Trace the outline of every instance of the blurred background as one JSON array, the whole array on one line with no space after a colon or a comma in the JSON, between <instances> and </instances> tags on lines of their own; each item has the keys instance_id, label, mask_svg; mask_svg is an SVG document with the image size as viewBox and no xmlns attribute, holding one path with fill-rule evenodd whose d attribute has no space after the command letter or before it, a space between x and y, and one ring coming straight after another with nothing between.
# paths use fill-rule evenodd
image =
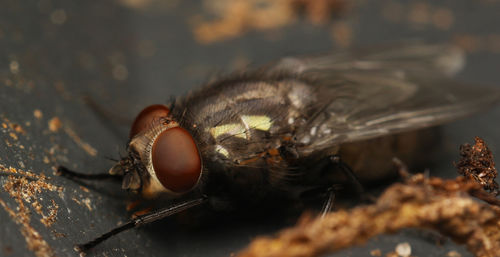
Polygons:
<instances>
[{"instance_id":1,"label":"blurred background","mask_svg":"<svg viewBox=\"0 0 500 257\"><path fill-rule=\"evenodd\" d=\"M125 147L129 123L142 108L153 103L167 103L171 96L183 94L219 74L249 67L254 67L285 56L321 54L355 46L370 46L418 39L427 42L450 42L463 48L468 54L467 66L457 80L500 87L500 0L401 1L389 0L374 1L320 0L214 0L192 1L168 0L115 0L87 1L28 0L24 1L5 0L0 3L0 177L0 256L76 256L72 244L90 239L128 219L131 213L126 210L130 197L117 183L94 183L80 184L53 175L56 165L65 165L73 169L90 173L106 172ZM90 256L227 256L238 251L257 235L271 234L295 222L294 218L281 218L279 223L262 220L243 221L235 218L201 229L188 229L175 223L164 222L123 233L96 248ZM432 175L455 177L453 162L458 160L458 146L465 142L473 142L473 136L482 136L497 155L500 144L498 132L500 108L446 126L444 134L446 145L441 161L429 169ZM375 238L365 246L349 249L331 256L371 256L376 248L385 256L400 242L411 242L414 256L470 256L462 247L431 233L417 230L406 230L397 234ZM90 107L95 104L105 110L106 115L98 115Z\"/></svg>"}]
</instances>

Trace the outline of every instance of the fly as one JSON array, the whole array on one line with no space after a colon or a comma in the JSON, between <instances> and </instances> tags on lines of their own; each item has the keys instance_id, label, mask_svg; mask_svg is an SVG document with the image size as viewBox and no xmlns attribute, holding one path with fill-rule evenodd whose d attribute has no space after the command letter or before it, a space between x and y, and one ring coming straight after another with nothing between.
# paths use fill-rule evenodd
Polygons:
<instances>
[{"instance_id":1,"label":"fly","mask_svg":"<svg viewBox=\"0 0 500 257\"><path fill-rule=\"evenodd\" d=\"M410 156L424 148L418 147L429 139L426 133L414 132L469 115L493 104L500 98L499 92L492 89L462 86L450 78L464 65L464 55L458 48L445 45L410 45L354 52L345 51L330 55L308 58L287 58L253 71L233 75L217 80L166 105L153 105L146 108L137 116L130 130L127 156L116 163L107 174L89 175L72 172L62 167L58 170L65 175L82 178L118 177L122 179L122 188L139 193L148 198L165 195L180 199L178 203L136 218L87 243L76 246L78 251L86 251L110 237L121 232L171 215L202 204L208 204L217 209L219 203L251 205L277 198L296 199L311 190L328 192L333 186L350 178L355 181L372 181L387 176L387 168L380 161L401 154L389 149L387 142L400 143L400 135L411 136L416 144L404 145L404 152ZM330 206L333 197L329 197L326 206Z\"/></svg>"}]
</instances>

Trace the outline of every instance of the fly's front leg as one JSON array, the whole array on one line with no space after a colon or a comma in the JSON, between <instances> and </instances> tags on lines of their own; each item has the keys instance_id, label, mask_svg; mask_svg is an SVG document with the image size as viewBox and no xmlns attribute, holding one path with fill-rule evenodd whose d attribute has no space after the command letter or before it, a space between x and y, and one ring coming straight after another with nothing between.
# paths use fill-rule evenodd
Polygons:
<instances>
[{"instance_id":1,"label":"fly's front leg","mask_svg":"<svg viewBox=\"0 0 500 257\"><path fill-rule=\"evenodd\" d=\"M94 180L117 179L126 179L128 171L133 170L134 164L132 159L126 156L116 163L107 173L93 174L87 174L73 171L63 166L59 166L57 169L56 175L63 176L73 180L77 179Z\"/></svg>"},{"instance_id":2,"label":"fly's front leg","mask_svg":"<svg viewBox=\"0 0 500 257\"><path fill-rule=\"evenodd\" d=\"M63 166L59 166L56 171L56 175L61 176L63 176L73 180L75 179L96 180L116 179L120 179L122 178L122 174L112 174L108 173L94 174L86 174L73 171Z\"/></svg>"},{"instance_id":3,"label":"fly's front leg","mask_svg":"<svg viewBox=\"0 0 500 257\"><path fill-rule=\"evenodd\" d=\"M169 207L148 213L141 216L136 217L125 223L116 227L96 238L86 243L74 245L76 246L74 248L77 252L84 253L93 248L107 239L122 232L126 231L130 229L144 225L167 217L178 213L188 209L202 204L208 200L204 195L203 197L179 203Z\"/></svg>"}]
</instances>

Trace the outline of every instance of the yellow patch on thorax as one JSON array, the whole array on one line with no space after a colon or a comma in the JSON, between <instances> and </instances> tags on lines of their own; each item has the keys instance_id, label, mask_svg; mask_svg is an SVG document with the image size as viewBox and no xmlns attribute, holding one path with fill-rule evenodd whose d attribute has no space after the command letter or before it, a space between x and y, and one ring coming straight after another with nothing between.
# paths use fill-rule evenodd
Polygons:
<instances>
[{"instance_id":1,"label":"yellow patch on thorax","mask_svg":"<svg viewBox=\"0 0 500 257\"><path fill-rule=\"evenodd\" d=\"M267 116L263 115L245 115L241 116L242 121L250 128L256 129L258 130L267 131L271 128L272 124L271 118Z\"/></svg>"},{"instance_id":2,"label":"yellow patch on thorax","mask_svg":"<svg viewBox=\"0 0 500 257\"><path fill-rule=\"evenodd\" d=\"M226 150L228 149L226 149L220 145L216 145L216 151L224 156L224 157L229 158L229 152Z\"/></svg>"},{"instance_id":3,"label":"yellow patch on thorax","mask_svg":"<svg viewBox=\"0 0 500 257\"><path fill-rule=\"evenodd\" d=\"M263 115L241 115L241 123L234 123L224 124L208 129L213 138L216 139L222 135L226 135L233 136L249 140L249 130L252 129L267 131L271 128L272 124L271 118L267 116Z\"/></svg>"},{"instance_id":4,"label":"yellow patch on thorax","mask_svg":"<svg viewBox=\"0 0 500 257\"><path fill-rule=\"evenodd\" d=\"M245 132L245 128L242 124L236 123L231 123L229 124L225 124L214 127L209 129L211 135L216 139L220 136L223 135L230 135L246 139L247 137Z\"/></svg>"}]
</instances>

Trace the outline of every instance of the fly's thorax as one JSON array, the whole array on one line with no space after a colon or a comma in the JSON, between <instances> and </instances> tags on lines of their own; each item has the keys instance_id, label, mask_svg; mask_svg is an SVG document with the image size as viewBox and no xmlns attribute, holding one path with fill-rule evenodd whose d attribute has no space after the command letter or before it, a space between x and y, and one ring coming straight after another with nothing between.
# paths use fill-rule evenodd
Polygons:
<instances>
[{"instance_id":1,"label":"fly's thorax","mask_svg":"<svg viewBox=\"0 0 500 257\"><path fill-rule=\"evenodd\" d=\"M248 78L224 83L196 92L176 102L176 106L172 108L173 116L181 121L181 126L191 129L193 134L199 143L206 170L206 180L212 191L231 192L241 195L243 190L248 194L255 194L268 190L276 185L293 179L294 175L289 172L289 165L295 162L299 157L295 147L294 131L305 124L306 118L309 112L309 107L314 104L316 97L313 89L305 82L289 76L280 80Z\"/></svg>"},{"instance_id":2,"label":"fly's thorax","mask_svg":"<svg viewBox=\"0 0 500 257\"><path fill-rule=\"evenodd\" d=\"M176 105L173 109L174 114L186 127L196 123L199 128L210 129L212 134L222 135L226 131L230 132L230 128L241 130L240 124L232 125L236 123L243 123L243 128L251 127L252 123L258 127L275 126L281 122L291 125L307 112L308 107L315 103L316 99L315 93L308 83L292 76L267 77L262 74L254 74L220 81L199 91L194 92L186 97L176 100ZM238 133L238 136L243 137L245 133ZM272 124L268 121L272 119Z\"/></svg>"},{"instance_id":3,"label":"fly's thorax","mask_svg":"<svg viewBox=\"0 0 500 257\"><path fill-rule=\"evenodd\" d=\"M252 158L252 155L264 152L269 149L280 147L280 142L285 138L296 129L304 125L309 107L314 104L316 97L313 89L305 82L290 76L278 79L274 78L265 78L251 77L231 80L231 82L220 82L212 87L204 89L176 102L178 105L173 108L174 115L182 121L182 125L191 128L192 124L196 124L195 133L203 150L203 154L207 155L207 151L214 153L216 157L225 160L231 160L235 162L244 159Z\"/></svg>"}]
</instances>

